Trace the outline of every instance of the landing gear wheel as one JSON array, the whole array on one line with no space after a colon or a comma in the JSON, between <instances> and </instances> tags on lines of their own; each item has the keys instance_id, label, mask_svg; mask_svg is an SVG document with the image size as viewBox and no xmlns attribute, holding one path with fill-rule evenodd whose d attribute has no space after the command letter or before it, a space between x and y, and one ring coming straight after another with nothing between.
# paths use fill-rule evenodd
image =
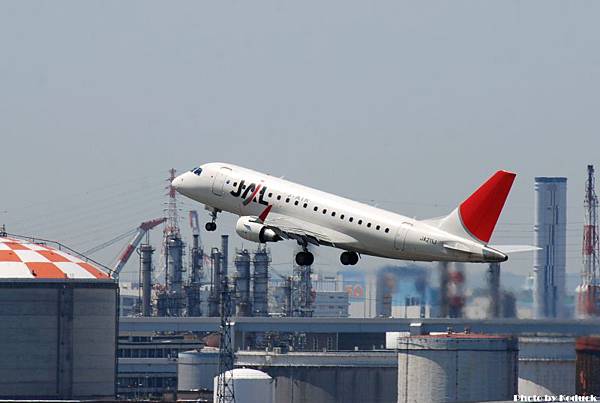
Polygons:
<instances>
[{"instance_id":1,"label":"landing gear wheel","mask_svg":"<svg viewBox=\"0 0 600 403\"><path fill-rule=\"evenodd\" d=\"M354 265L358 263L359 257L357 253L356 252L346 251L341 254L340 259L341 263L344 265Z\"/></svg>"},{"instance_id":2,"label":"landing gear wheel","mask_svg":"<svg viewBox=\"0 0 600 403\"><path fill-rule=\"evenodd\" d=\"M314 255L311 253L307 251L303 251L298 253L297 253L295 258L296 262L299 266L309 266L313 264L314 262Z\"/></svg>"},{"instance_id":3,"label":"landing gear wheel","mask_svg":"<svg viewBox=\"0 0 600 403\"><path fill-rule=\"evenodd\" d=\"M205 209L209 211L211 218L211 222L206 223L204 228L208 231L215 231L217 227L216 223L217 215L221 210L214 208L210 206L206 205Z\"/></svg>"}]
</instances>

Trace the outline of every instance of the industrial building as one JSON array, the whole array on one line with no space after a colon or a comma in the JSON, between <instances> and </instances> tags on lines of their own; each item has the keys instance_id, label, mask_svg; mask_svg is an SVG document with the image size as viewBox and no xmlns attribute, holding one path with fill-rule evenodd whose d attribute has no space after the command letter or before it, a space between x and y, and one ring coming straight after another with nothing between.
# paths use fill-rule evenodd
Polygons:
<instances>
[{"instance_id":1,"label":"industrial building","mask_svg":"<svg viewBox=\"0 0 600 403\"><path fill-rule=\"evenodd\" d=\"M3 353L0 362L0 399L99 399L115 397L117 320L118 310L117 283L107 275L99 265L78 255L61 245L39 240L14 238L1 234L0 239L0 335Z\"/></svg>"},{"instance_id":2,"label":"industrial building","mask_svg":"<svg viewBox=\"0 0 600 403\"><path fill-rule=\"evenodd\" d=\"M500 264L490 264L481 276L481 288L467 291L465 266L445 263L429 269L416 265L386 266L368 273L358 270L316 274L311 266L272 267L270 251L264 244L242 248L230 247L230 238L222 233L218 247L207 247L202 243L198 212L189 211L190 240L185 239L180 223L180 209L173 189L168 189L165 217L146 221L127 233L130 238L111 270L59 244L0 236L0 317L6 325L0 329L10 360L0 366L2 398L143 399L225 401L235 395L239 402L251 396L263 402L334 402L491 401L512 400L512 394L569 394L594 391L598 344L592 335L600 333L600 323L590 307L582 321L564 318L564 235L566 219L566 178L535 178L536 206L535 242L542 249L534 256L534 303L538 320L515 319L515 297L503 288ZM118 283L119 273L137 255L139 281ZM593 252L584 263L582 284L595 284ZM150 244L149 232L163 224L161 244ZM585 241L596 229L591 211L584 232ZM92 253L115 242L111 240L87 251ZM587 193L586 206L594 206L594 199Z\"/></svg>"},{"instance_id":3,"label":"industrial building","mask_svg":"<svg viewBox=\"0 0 600 403\"><path fill-rule=\"evenodd\" d=\"M600 336L587 336L576 339L576 393L580 395L600 395Z\"/></svg>"}]
</instances>

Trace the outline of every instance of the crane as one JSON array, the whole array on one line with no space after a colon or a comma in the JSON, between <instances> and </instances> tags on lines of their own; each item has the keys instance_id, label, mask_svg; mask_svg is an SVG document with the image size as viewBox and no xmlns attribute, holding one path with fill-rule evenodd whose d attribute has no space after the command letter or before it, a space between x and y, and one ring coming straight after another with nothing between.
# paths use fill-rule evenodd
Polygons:
<instances>
[{"instance_id":1,"label":"crane","mask_svg":"<svg viewBox=\"0 0 600 403\"><path fill-rule=\"evenodd\" d=\"M128 244L121 253L113 269L112 277L115 279L118 279L120 273L129 259L135 249L138 245L142 239L148 232L148 231L165 222L166 218L163 217L147 221L141 223L136 232L134 236Z\"/></svg>"}]
</instances>

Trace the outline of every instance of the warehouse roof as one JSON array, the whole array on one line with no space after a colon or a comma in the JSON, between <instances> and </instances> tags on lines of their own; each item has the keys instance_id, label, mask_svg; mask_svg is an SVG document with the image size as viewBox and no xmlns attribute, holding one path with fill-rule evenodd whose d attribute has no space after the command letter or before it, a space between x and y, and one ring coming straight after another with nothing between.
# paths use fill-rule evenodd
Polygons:
<instances>
[{"instance_id":1,"label":"warehouse roof","mask_svg":"<svg viewBox=\"0 0 600 403\"><path fill-rule=\"evenodd\" d=\"M8 237L0 237L0 278L62 279L109 279L108 275L96 266L80 258L44 244Z\"/></svg>"}]
</instances>

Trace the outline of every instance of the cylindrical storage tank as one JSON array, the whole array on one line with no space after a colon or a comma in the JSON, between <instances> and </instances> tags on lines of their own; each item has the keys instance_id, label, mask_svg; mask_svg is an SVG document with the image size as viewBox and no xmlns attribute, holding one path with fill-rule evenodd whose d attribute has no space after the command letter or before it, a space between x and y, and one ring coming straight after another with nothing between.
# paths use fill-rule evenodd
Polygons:
<instances>
[{"instance_id":1,"label":"cylindrical storage tank","mask_svg":"<svg viewBox=\"0 0 600 403\"><path fill-rule=\"evenodd\" d=\"M0 237L0 339L2 343L2 357L0 361L0 399L113 399L116 391L116 348L118 293L117 283L97 267L72 253L66 253L56 247L13 238Z\"/></svg>"},{"instance_id":2,"label":"cylindrical storage tank","mask_svg":"<svg viewBox=\"0 0 600 403\"><path fill-rule=\"evenodd\" d=\"M178 370L178 391L185 391L208 390L212 391L214 377L218 375L219 371L219 349L212 347L205 347L200 350L195 350L178 353L177 372Z\"/></svg>"},{"instance_id":3,"label":"cylindrical storage tank","mask_svg":"<svg viewBox=\"0 0 600 403\"><path fill-rule=\"evenodd\" d=\"M259 248L254 255L253 295L253 312L255 316L268 316L268 273L269 255L266 248Z\"/></svg>"},{"instance_id":4,"label":"cylindrical storage tank","mask_svg":"<svg viewBox=\"0 0 600 403\"><path fill-rule=\"evenodd\" d=\"M587 337L581 337L576 340L576 395L591 395L600 396L600 336L589 336Z\"/></svg>"},{"instance_id":5,"label":"cylindrical storage tank","mask_svg":"<svg viewBox=\"0 0 600 403\"><path fill-rule=\"evenodd\" d=\"M398 349L398 402L472 402L512 400L517 391L517 342L515 338L477 334L442 334L436 335L405 337L400 339Z\"/></svg>"},{"instance_id":6,"label":"cylindrical storage tank","mask_svg":"<svg viewBox=\"0 0 600 403\"><path fill-rule=\"evenodd\" d=\"M398 356L395 350L378 350L346 351L282 352L275 349L271 351L237 351L236 356L236 366L256 369L266 373L274 379L274 402L299 403L313 402L324 403L396 403L398 398L397 388L398 372Z\"/></svg>"},{"instance_id":7,"label":"cylindrical storage tank","mask_svg":"<svg viewBox=\"0 0 600 403\"><path fill-rule=\"evenodd\" d=\"M535 207L534 230L534 244L541 249L534 251L534 313L536 318L557 317L563 316L565 287L566 247L566 205L567 201L566 196L567 178L561 177L535 177Z\"/></svg>"},{"instance_id":8,"label":"cylindrical storage tank","mask_svg":"<svg viewBox=\"0 0 600 403\"><path fill-rule=\"evenodd\" d=\"M531 396L556 395L575 395L575 339L567 337L520 337L519 342L519 365L518 394Z\"/></svg>"},{"instance_id":9,"label":"cylindrical storage tank","mask_svg":"<svg viewBox=\"0 0 600 403\"><path fill-rule=\"evenodd\" d=\"M233 383L233 387L236 403L273 403L273 379L267 374L259 370L244 368L236 368L232 370L225 372L224 376L228 381ZM214 378L214 396L213 401L218 402L218 389L219 375ZM226 403L232 401L231 399L225 399Z\"/></svg>"}]
</instances>

